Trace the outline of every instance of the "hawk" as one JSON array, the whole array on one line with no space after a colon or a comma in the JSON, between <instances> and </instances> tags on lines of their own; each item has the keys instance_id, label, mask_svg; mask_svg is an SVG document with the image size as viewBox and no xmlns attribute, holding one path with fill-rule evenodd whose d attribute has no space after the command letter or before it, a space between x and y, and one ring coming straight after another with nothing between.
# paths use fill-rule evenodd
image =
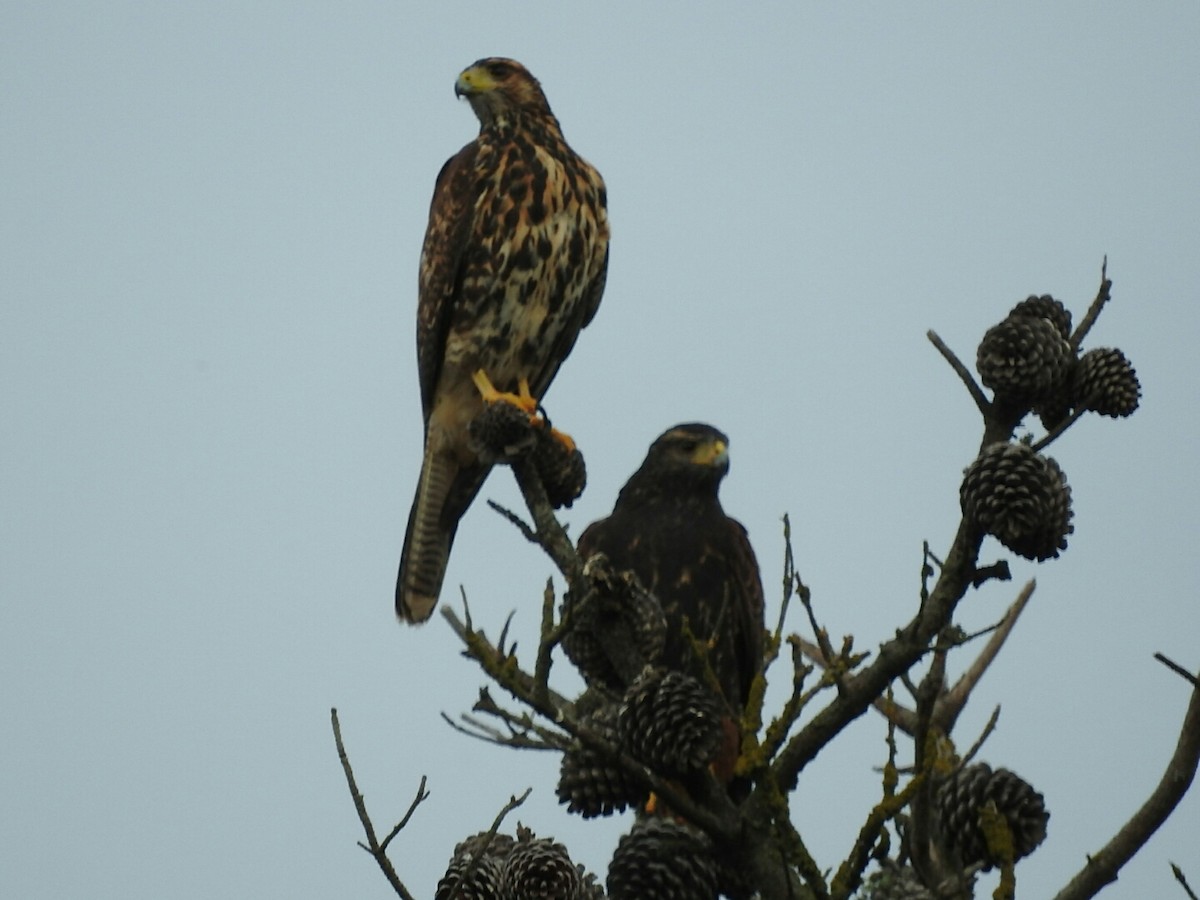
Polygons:
<instances>
[{"instance_id":1,"label":"hawk","mask_svg":"<svg viewBox=\"0 0 1200 900\"><path fill-rule=\"evenodd\" d=\"M715 674L729 712L739 717L746 703L753 678L761 668L764 639L764 595L757 562L744 527L725 513L718 498L719 485L729 469L728 439L722 432L706 424L680 424L663 433L650 447L646 459L621 490L611 515L588 526L578 540L577 551L584 560L603 552L615 570L630 570L661 603L667 624L665 643L660 659L662 665L703 678L703 668L681 630L685 617L693 636L708 645L707 663Z\"/></svg>"},{"instance_id":2,"label":"hawk","mask_svg":"<svg viewBox=\"0 0 1200 900\"><path fill-rule=\"evenodd\" d=\"M436 181L420 263L417 332L418 367L424 422L424 457L404 541L396 589L396 614L410 624L427 620L436 605L457 525L487 476L492 463L472 446L467 428L486 403L505 398L532 413L583 329L596 314L606 280L609 235L605 185L599 173L568 146L538 81L519 63L510 59L490 58L475 62L458 76L454 93L467 98L480 123L479 135L445 163Z\"/></svg>"}]
</instances>

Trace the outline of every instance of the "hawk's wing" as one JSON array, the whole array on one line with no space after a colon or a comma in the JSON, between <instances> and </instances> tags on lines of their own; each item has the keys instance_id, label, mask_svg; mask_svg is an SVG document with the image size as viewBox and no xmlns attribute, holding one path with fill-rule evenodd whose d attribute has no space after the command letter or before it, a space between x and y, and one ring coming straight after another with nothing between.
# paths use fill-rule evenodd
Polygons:
<instances>
[{"instance_id":1,"label":"hawk's wing","mask_svg":"<svg viewBox=\"0 0 1200 900\"><path fill-rule=\"evenodd\" d=\"M752 681L761 669L764 649L764 594L759 566L745 527L735 519L726 518L729 534L729 588L735 596L731 597L734 652L737 659L742 696L739 700L744 704Z\"/></svg>"},{"instance_id":2,"label":"hawk's wing","mask_svg":"<svg viewBox=\"0 0 1200 900\"><path fill-rule=\"evenodd\" d=\"M600 269L589 285L586 293L572 311L572 319L562 331L547 357L543 367L535 379L531 380L531 389L534 395L540 398L553 380L560 366L570 353L581 329L589 324L598 309L605 288L608 259L607 243L605 245L604 254Z\"/></svg>"},{"instance_id":3,"label":"hawk's wing","mask_svg":"<svg viewBox=\"0 0 1200 900\"><path fill-rule=\"evenodd\" d=\"M438 175L431 203L429 218L420 260L417 341L419 379L424 419L428 420L443 360L446 338L458 296L475 214L475 192L473 185L477 144L471 141L445 163Z\"/></svg>"}]
</instances>

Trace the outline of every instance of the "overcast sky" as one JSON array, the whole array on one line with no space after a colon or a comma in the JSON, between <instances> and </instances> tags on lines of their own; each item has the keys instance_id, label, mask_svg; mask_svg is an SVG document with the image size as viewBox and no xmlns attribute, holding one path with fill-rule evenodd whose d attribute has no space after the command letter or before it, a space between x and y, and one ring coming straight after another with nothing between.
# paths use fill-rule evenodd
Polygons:
<instances>
[{"instance_id":1,"label":"overcast sky","mask_svg":"<svg viewBox=\"0 0 1200 900\"><path fill-rule=\"evenodd\" d=\"M1004 713L981 758L1014 770L1043 792L1052 815L1047 843L1017 869L1021 897L1050 897L1110 836L1156 784L1176 740L1189 689L1151 657L1160 650L1194 671L1200 664L1199 478L1200 18L1196 3L815 4L615 3L343 3L0 3L0 588L0 897L381 897L391 892L367 855L329 733L329 708L337 705L360 785L381 830L402 816L423 773L432 796L392 846L396 867L417 896L430 896L457 839L487 826L511 794L535 787L519 818L601 874L628 818L585 823L556 806L557 757L495 749L452 732L438 716L468 709L483 681L439 616L418 630L394 622L394 573L422 450L414 329L418 253L438 167L478 130L470 109L452 95L457 72L487 54L517 57L539 77L571 143L605 175L614 237L605 301L546 399L556 423L577 437L589 463L589 490L564 518L574 533L606 512L656 435L679 421L708 420L732 436L724 506L749 527L775 611L782 560L781 515L791 512L798 562L828 631L870 650L916 611L922 540L944 553L958 523L958 482L981 436L973 402L924 337L932 327L970 363L982 333L1029 293L1052 293L1082 315L1108 258L1115 296L1086 345L1122 347L1144 383L1143 406L1131 420L1086 419L1051 448L1073 487L1076 531L1060 561L1013 564L1016 581L968 595L960 614L968 630L994 622L1026 578L1039 580L1033 603L958 727L968 746L998 702ZM480 502L459 528L443 603L466 591L477 620L495 633L511 609L522 649L532 651L548 561ZM865 715L804 773L793 809L819 865L836 867L877 795L885 728ZM1180 897L1168 860L1200 882L1200 797L1193 793L1105 897ZM496 470L481 497L519 504L509 471ZM564 691L577 685L564 663L554 673Z\"/></svg>"}]
</instances>

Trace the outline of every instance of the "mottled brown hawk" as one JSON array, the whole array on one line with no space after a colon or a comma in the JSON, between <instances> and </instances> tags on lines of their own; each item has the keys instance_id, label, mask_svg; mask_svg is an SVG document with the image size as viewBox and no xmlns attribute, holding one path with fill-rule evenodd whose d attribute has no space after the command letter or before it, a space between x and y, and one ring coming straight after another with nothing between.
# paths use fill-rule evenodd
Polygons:
<instances>
[{"instance_id":1,"label":"mottled brown hawk","mask_svg":"<svg viewBox=\"0 0 1200 900\"><path fill-rule=\"evenodd\" d=\"M510 59L490 58L478 61L459 74L454 93L467 98L480 123L480 135L444 164L436 183L420 262L417 337L418 362L425 435L423 464L405 535L396 590L396 613L408 623L427 620L437 601L458 523L492 467L468 439L468 423L502 391L531 412L599 306L606 279L609 233L604 182L598 172L568 146L538 81L520 64Z\"/></svg>"},{"instance_id":2,"label":"mottled brown hawk","mask_svg":"<svg viewBox=\"0 0 1200 900\"><path fill-rule=\"evenodd\" d=\"M752 681L761 668L764 638L764 599L758 565L744 526L724 513L718 495L719 485L729 469L728 440L722 432L706 424L681 424L665 432L651 446L644 462L621 490L611 516L591 524L580 536L576 549L584 560L603 552L614 570L632 571L644 587L658 598L667 620L666 640L659 664L704 679L704 667L682 633L685 616L693 636L708 645L707 661L718 681L730 712L739 717L745 706Z\"/></svg>"}]
</instances>

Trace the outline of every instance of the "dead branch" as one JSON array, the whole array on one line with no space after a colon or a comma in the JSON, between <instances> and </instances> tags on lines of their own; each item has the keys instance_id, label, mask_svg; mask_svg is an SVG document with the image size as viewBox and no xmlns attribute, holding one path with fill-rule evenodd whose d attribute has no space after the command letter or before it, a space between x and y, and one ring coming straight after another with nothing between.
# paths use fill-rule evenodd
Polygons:
<instances>
[{"instance_id":1,"label":"dead branch","mask_svg":"<svg viewBox=\"0 0 1200 900\"><path fill-rule=\"evenodd\" d=\"M1095 323L1104 306L1111 300L1112 281L1107 278L1107 255L1102 260L1101 277L1101 284L1096 295L1084 317L1077 326L1071 336L1069 343L1074 350L1078 351L1084 339Z\"/></svg>"},{"instance_id":2,"label":"dead branch","mask_svg":"<svg viewBox=\"0 0 1200 900\"><path fill-rule=\"evenodd\" d=\"M1182 677L1195 687L1200 687L1200 679L1195 675L1170 659L1160 652L1155 652L1154 658Z\"/></svg>"},{"instance_id":3,"label":"dead branch","mask_svg":"<svg viewBox=\"0 0 1200 900\"><path fill-rule=\"evenodd\" d=\"M1037 584L1031 579L1022 589L979 654L951 689L939 697L939 708L935 715L935 721L947 734L951 732L971 693L998 654L1014 628L1018 619L1030 600Z\"/></svg>"},{"instance_id":4,"label":"dead branch","mask_svg":"<svg viewBox=\"0 0 1200 900\"><path fill-rule=\"evenodd\" d=\"M691 787L702 795L696 798L606 742L600 735L579 721L573 704L552 690L538 691L534 676L522 670L514 656L504 655L488 641L485 635L464 625L450 608L443 608L442 613L467 648L466 655L478 662L486 673L516 699L584 744L612 755L621 766L651 787L673 811L718 840L729 841L738 829L737 810L710 772Z\"/></svg>"},{"instance_id":5,"label":"dead branch","mask_svg":"<svg viewBox=\"0 0 1200 900\"><path fill-rule=\"evenodd\" d=\"M927 337L955 372L966 387L981 414L985 419L990 417L992 410L992 405L967 368L956 355L933 330L928 330Z\"/></svg>"},{"instance_id":6,"label":"dead branch","mask_svg":"<svg viewBox=\"0 0 1200 900\"><path fill-rule=\"evenodd\" d=\"M1001 706L997 704L977 739L962 757L958 768L962 768L970 764L995 729L1001 712Z\"/></svg>"},{"instance_id":7,"label":"dead branch","mask_svg":"<svg viewBox=\"0 0 1200 900\"><path fill-rule=\"evenodd\" d=\"M928 601L913 619L891 640L882 645L879 653L871 664L847 679L845 690L791 739L772 766L771 775L778 790L789 792L795 787L800 773L838 733L867 710L895 678L910 668L926 653L930 642L950 621L955 607L969 586L982 537L963 521L959 528Z\"/></svg>"},{"instance_id":8,"label":"dead branch","mask_svg":"<svg viewBox=\"0 0 1200 900\"><path fill-rule=\"evenodd\" d=\"M1108 884L1115 881L1120 870L1147 842L1174 810L1193 782L1200 759L1200 686L1195 686L1185 715L1176 749L1159 783L1146 801L1104 847L1088 859L1084 866L1054 900L1085 900L1094 896Z\"/></svg>"},{"instance_id":9,"label":"dead branch","mask_svg":"<svg viewBox=\"0 0 1200 900\"><path fill-rule=\"evenodd\" d=\"M468 884L473 873L487 853L498 832L500 826L508 814L523 804L532 792L532 787L528 787L521 796L511 795L509 801L501 810L494 819L490 827L483 837L478 849L452 889L448 900L457 900L464 884Z\"/></svg>"},{"instance_id":10,"label":"dead branch","mask_svg":"<svg viewBox=\"0 0 1200 900\"><path fill-rule=\"evenodd\" d=\"M1190 886L1182 869L1174 863L1170 864L1174 876L1181 885L1188 896L1192 900L1200 900Z\"/></svg>"},{"instance_id":11,"label":"dead branch","mask_svg":"<svg viewBox=\"0 0 1200 900\"><path fill-rule=\"evenodd\" d=\"M374 827L366 808L364 797L358 789L343 741L337 711L335 707L331 711L331 720L337 751L358 816L366 834L368 843L358 845L371 854L395 892L405 900L415 900L397 874L386 852L388 844L408 823L415 810L430 795L425 790L426 778L422 775L417 792L406 813L381 843L377 838Z\"/></svg>"}]
</instances>

